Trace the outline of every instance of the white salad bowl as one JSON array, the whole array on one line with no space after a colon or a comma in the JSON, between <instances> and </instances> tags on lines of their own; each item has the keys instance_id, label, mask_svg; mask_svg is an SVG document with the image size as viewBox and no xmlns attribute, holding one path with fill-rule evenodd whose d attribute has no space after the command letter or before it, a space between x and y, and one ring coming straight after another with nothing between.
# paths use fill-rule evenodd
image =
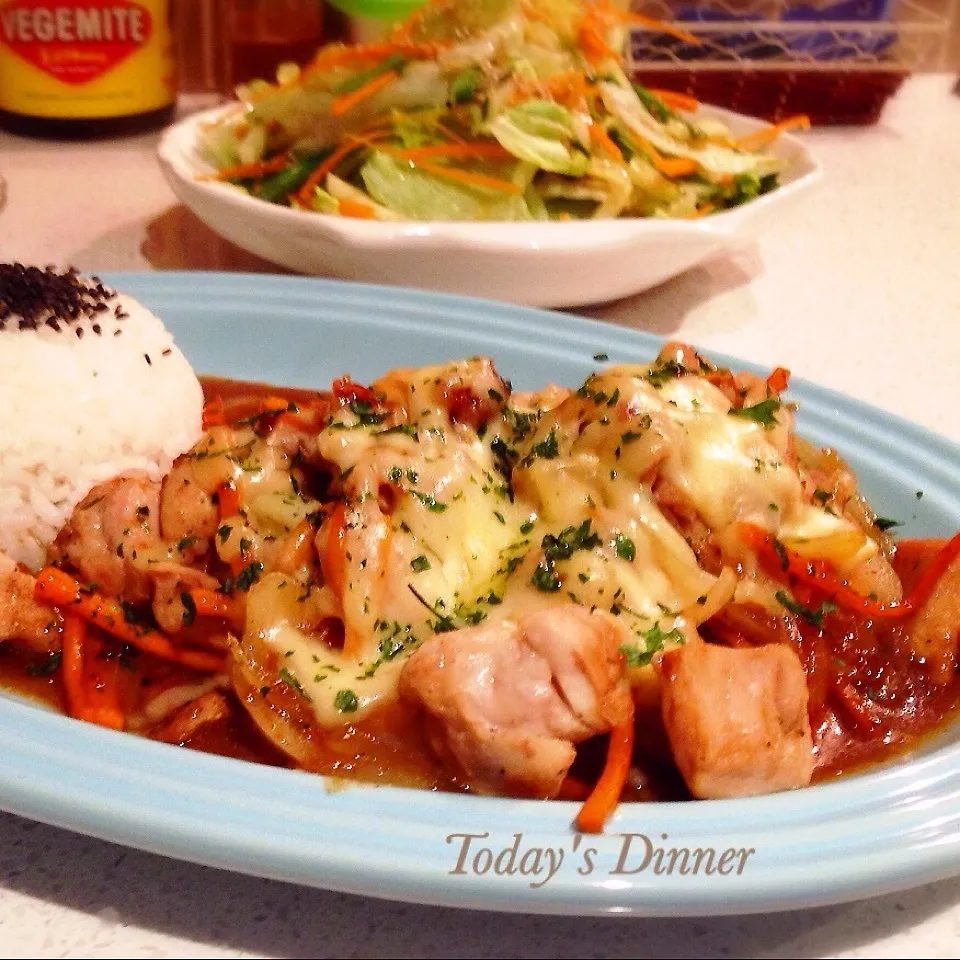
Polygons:
<instances>
[{"instance_id":1,"label":"white salad bowl","mask_svg":"<svg viewBox=\"0 0 960 960\"><path fill-rule=\"evenodd\" d=\"M786 162L780 188L739 206L698 219L634 218L540 222L386 222L334 216L292 209L255 198L232 185L204 178L215 171L199 150L201 130L235 105L191 116L169 129L160 141L159 158L166 177L180 200L214 231L245 250L297 272L494 298L528 305L565 307L609 301L645 290L680 273L721 250L756 235L770 216L799 197L820 178L821 169L800 138L782 133L769 149ZM714 107L702 107L696 116L720 118L738 137L766 126L763 122Z\"/></svg>"}]
</instances>

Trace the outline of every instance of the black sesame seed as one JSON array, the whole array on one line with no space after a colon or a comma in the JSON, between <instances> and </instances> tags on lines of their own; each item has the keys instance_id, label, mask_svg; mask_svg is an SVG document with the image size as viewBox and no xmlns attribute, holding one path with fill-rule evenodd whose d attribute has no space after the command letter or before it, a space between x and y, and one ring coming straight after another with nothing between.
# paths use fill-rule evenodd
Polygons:
<instances>
[{"instance_id":1,"label":"black sesame seed","mask_svg":"<svg viewBox=\"0 0 960 960\"><path fill-rule=\"evenodd\" d=\"M150 356L150 355L145 353L144 356L148 365L152 365L152 360Z\"/></svg>"},{"instance_id":2,"label":"black sesame seed","mask_svg":"<svg viewBox=\"0 0 960 960\"><path fill-rule=\"evenodd\" d=\"M90 281L80 277L75 268L60 272L53 266L42 269L17 263L0 263L0 323L12 316L16 316L20 330L35 329L44 324L55 331L60 332L60 321L71 323L109 309L104 302L117 296L97 279ZM82 327L76 327L77 338L83 337Z\"/></svg>"},{"instance_id":3,"label":"black sesame seed","mask_svg":"<svg viewBox=\"0 0 960 960\"><path fill-rule=\"evenodd\" d=\"M92 330L96 335L100 336L102 331L100 325L95 322L92 326Z\"/></svg>"},{"instance_id":4,"label":"black sesame seed","mask_svg":"<svg viewBox=\"0 0 960 960\"><path fill-rule=\"evenodd\" d=\"M161 356L166 357L172 354L172 350L169 348L167 348L163 350Z\"/></svg>"},{"instance_id":5,"label":"black sesame seed","mask_svg":"<svg viewBox=\"0 0 960 960\"><path fill-rule=\"evenodd\" d=\"M82 339L84 335L84 327L75 327L75 333L78 339Z\"/></svg>"}]
</instances>

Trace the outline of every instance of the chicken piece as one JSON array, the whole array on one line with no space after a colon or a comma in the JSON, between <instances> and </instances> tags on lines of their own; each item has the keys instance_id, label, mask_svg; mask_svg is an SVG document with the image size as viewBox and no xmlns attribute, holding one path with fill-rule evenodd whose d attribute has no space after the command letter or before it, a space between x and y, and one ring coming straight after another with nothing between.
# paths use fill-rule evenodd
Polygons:
<instances>
[{"instance_id":1,"label":"chicken piece","mask_svg":"<svg viewBox=\"0 0 960 960\"><path fill-rule=\"evenodd\" d=\"M35 652L45 654L57 649L60 643L60 633L57 618L49 606L37 603L34 599L35 578L21 571L12 559L0 552L0 641L12 641L21 642Z\"/></svg>"},{"instance_id":2,"label":"chicken piece","mask_svg":"<svg viewBox=\"0 0 960 960\"><path fill-rule=\"evenodd\" d=\"M217 691L211 691L184 705L152 732L151 738L174 744L183 744L196 734L200 728L226 719L230 714L230 705L224 694Z\"/></svg>"},{"instance_id":3,"label":"chicken piece","mask_svg":"<svg viewBox=\"0 0 960 960\"><path fill-rule=\"evenodd\" d=\"M183 593L192 588L215 590L219 587L219 582L213 577L199 570L173 563L159 565L150 572L154 580L154 593L152 605L154 617L160 629L169 634L175 634L192 619L183 602Z\"/></svg>"},{"instance_id":4,"label":"chicken piece","mask_svg":"<svg viewBox=\"0 0 960 960\"><path fill-rule=\"evenodd\" d=\"M813 743L807 711L808 693L804 671L796 652L783 644L771 644L757 648L730 648L697 641L664 654L659 664L663 681L662 714L675 761L691 793L699 799L724 798L762 794L809 785L814 767Z\"/></svg>"},{"instance_id":5,"label":"chicken piece","mask_svg":"<svg viewBox=\"0 0 960 960\"><path fill-rule=\"evenodd\" d=\"M150 577L134 561L139 553L147 553L159 545L159 500L160 484L151 481L144 475L138 474L117 478L94 487L74 511L70 520L57 537L52 550L54 558L79 572L83 579L95 584L106 594L123 597L130 602L143 602L149 600L152 594Z\"/></svg>"},{"instance_id":6,"label":"chicken piece","mask_svg":"<svg viewBox=\"0 0 960 960\"><path fill-rule=\"evenodd\" d=\"M921 662L926 664L929 677L934 684L941 686L951 683L956 678L960 629L960 560L955 560L942 574L928 598L919 609L911 624L908 639L910 648Z\"/></svg>"},{"instance_id":7,"label":"chicken piece","mask_svg":"<svg viewBox=\"0 0 960 960\"><path fill-rule=\"evenodd\" d=\"M424 708L428 719L428 734L439 755L452 755L479 792L554 798L575 756L574 744L606 731L628 715L630 691L623 675L619 628L608 616L571 604L508 621L435 635L415 652L401 672L400 695Z\"/></svg>"}]
</instances>

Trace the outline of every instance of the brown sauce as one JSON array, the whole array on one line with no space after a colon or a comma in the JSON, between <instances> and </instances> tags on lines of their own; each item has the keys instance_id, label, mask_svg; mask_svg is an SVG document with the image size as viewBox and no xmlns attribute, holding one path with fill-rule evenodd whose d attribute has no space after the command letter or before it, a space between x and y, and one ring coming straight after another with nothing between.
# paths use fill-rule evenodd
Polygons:
<instances>
[{"instance_id":1,"label":"brown sauce","mask_svg":"<svg viewBox=\"0 0 960 960\"><path fill-rule=\"evenodd\" d=\"M907 654L904 629L900 624L867 625L841 613L829 617L824 631L802 628L800 639L777 635L778 621L748 613L736 617L734 627L717 619L703 630L709 640L730 642L729 630L736 629L737 643L793 642L807 669L810 692L810 714L819 756L814 783L858 771L915 749L957 716L960 687L956 677L940 687L930 684L923 663ZM365 720L328 734L315 734L313 772L356 780L439 790L467 790L431 752L420 719L398 704L385 706ZM279 766L294 764L267 740L234 696L229 718L205 725L181 746L239 759ZM0 686L63 713L64 699L59 671L45 672L51 662L7 644L0 644ZM629 802L686 799L690 797L669 758L662 732L646 729L644 753L623 797ZM141 653L125 664L125 703L135 715L153 696L172 685L198 683L202 676ZM206 400L221 399L225 410L244 408L267 396L279 396L299 404L330 396L317 391L273 386L214 377L200 377ZM580 782L593 782L603 765L604 737L582 745L570 774ZM914 544L909 554L894 560L907 591L920 575L937 542ZM872 705L872 722L846 707L829 693L843 677Z\"/></svg>"}]
</instances>

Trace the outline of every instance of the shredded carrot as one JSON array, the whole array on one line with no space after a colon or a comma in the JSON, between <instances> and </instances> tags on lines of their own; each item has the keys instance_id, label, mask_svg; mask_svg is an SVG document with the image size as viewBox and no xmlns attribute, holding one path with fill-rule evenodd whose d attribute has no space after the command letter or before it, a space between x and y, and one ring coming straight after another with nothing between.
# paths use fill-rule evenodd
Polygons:
<instances>
[{"instance_id":1,"label":"shredded carrot","mask_svg":"<svg viewBox=\"0 0 960 960\"><path fill-rule=\"evenodd\" d=\"M789 382L790 370L786 368L777 366L766 379L766 384L769 391L774 394L779 394L788 388Z\"/></svg>"},{"instance_id":2,"label":"shredded carrot","mask_svg":"<svg viewBox=\"0 0 960 960\"><path fill-rule=\"evenodd\" d=\"M120 701L120 665L116 657L104 657L105 645L100 638L92 636L87 639L85 656L88 694L79 718L113 730L124 730L126 719Z\"/></svg>"},{"instance_id":3,"label":"shredded carrot","mask_svg":"<svg viewBox=\"0 0 960 960\"><path fill-rule=\"evenodd\" d=\"M590 138L593 145L613 159L618 160L622 160L623 154L609 135L606 129L600 123L592 123L589 128Z\"/></svg>"},{"instance_id":4,"label":"shredded carrot","mask_svg":"<svg viewBox=\"0 0 960 960\"><path fill-rule=\"evenodd\" d=\"M231 482L223 484L217 489L217 493L220 518L226 518L238 515L240 511L240 507L239 492L234 484Z\"/></svg>"},{"instance_id":5,"label":"shredded carrot","mask_svg":"<svg viewBox=\"0 0 960 960\"><path fill-rule=\"evenodd\" d=\"M664 102L670 109L691 112L695 112L699 107L699 101L694 97L675 91L665 89L653 88L648 88L650 93L654 95Z\"/></svg>"},{"instance_id":6,"label":"shredded carrot","mask_svg":"<svg viewBox=\"0 0 960 960\"><path fill-rule=\"evenodd\" d=\"M233 596L201 588L194 588L189 591L189 596L193 600L197 617L214 617L234 621L242 621L244 616L244 603Z\"/></svg>"},{"instance_id":7,"label":"shredded carrot","mask_svg":"<svg viewBox=\"0 0 960 960\"><path fill-rule=\"evenodd\" d=\"M858 593L824 560L804 557L775 540L769 532L753 524L740 523L741 537L753 548L766 572L776 579L785 580L789 574L800 583L830 597L835 604L852 612L878 619L900 619L913 612L915 608L917 589L907 599L897 604L887 605ZM931 590L942 571L952 561L947 551L955 541L953 557L960 553L960 533L938 554L937 563L943 555L949 557L938 572L934 572L928 587L925 581L931 570L927 570L919 585Z\"/></svg>"},{"instance_id":8,"label":"shredded carrot","mask_svg":"<svg viewBox=\"0 0 960 960\"><path fill-rule=\"evenodd\" d=\"M635 731L633 702L631 698L628 716L611 731L604 768L592 791L581 807L576 822L578 829L587 833L601 833L605 824L615 809L626 783L632 758Z\"/></svg>"},{"instance_id":9,"label":"shredded carrot","mask_svg":"<svg viewBox=\"0 0 960 960\"><path fill-rule=\"evenodd\" d=\"M80 583L58 568L46 567L38 574L34 592L36 601L57 607L67 616L74 615L101 629L106 633L143 651L202 672L217 672L224 668L223 658L206 652L180 649L174 646L169 639L156 630L135 625L128 622L121 604L94 591L85 592Z\"/></svg>"},{"instance_id":10,"label":"shredded carrot","mask_svg":"<svg viewBox=\"0 0 960 960\"><path fill-rule=\"evenodd\" d=\"M585 57L590 63L595 64L607 58L617 58L617 54L609 46L603 34L601 27L597 25L594 19L586 16L578 28L577 41Z\"/></svg>"},{"instance_id":11,"label":"shredded carrot","mask_svg":"<svg viewBox=\"0 0 960 960\"><path fill-rule=\"evenodd\" d=\"M459 158L472 159L513 160L513 156L496 141L474 141L458 143L441 144L398 150L390 150L389 152L401 159L416 161L427 159L450 159Z\"/></svg>"},{"instance_id":12,"label":"shredded carrot","mask_svg":"<svg viewBox=\"0 0 960 960\"><path fill-rule=\"evenodd\" d=\"M845 677L835 677L832 684L840 702L859 728L867 733L874 731L882 724L882 718L874 705L856 690L854 685Z\"/></svg>"},{"instance_id":13,"label":"shredded carrot","mask_svg":"<svg viewBox=\"0 0 960 960\"><path fill-rule=\"evenodd\" d=\"M86 703L83 666L85 641L87 636L87 626L83 620L74 616L68 616L64 618L62 648L62 658L63 680L68 709L71 716L79 718Z\"/></svg>"},{"instance_id":14,"label":"shredded carrot","mask_svg":"<svg viewBox=\"0 0 960 960\"><path fill-rule=\"evenodd\" d=\"M266 396L261 400L260 405L261 412L265 414L278 413L286 411L289 407L290 401L281 397L275 396Z\"/></svg>"},{"instance_id":15,"label":"shredded carrot","mask_svg":"<svg viewBox=\"0 0 960 960\"><path fill-rule=\"evenodd\" d=\"M330 107L331 114L336 117L346 113L368 98L383 90L399 78L400 74L395 70L388 70L370 80L355 90L339 95L332 100Z\"/></svg>"},{"instance_id":16,"label":"shredded carrot","mask_svg":"<svg viewBox=\"0 0 960 960\"><path fill-rule=\"evenodd\" d=\"M346 527L346 505L339 503L327 522L327 536L325 544L320 554L321 567L325 581L338 597L342 596L346 586L347 572L347 563L345 555L344 539Z\"/></svg>"},{"instance_id":17,"label":"shredded carrot","mask_svg":"<svg viewBox=\"0 0 960 960\"><path fill-rule=\"evenodd\" d=\"M338 201L338 206L339 212L342 216L363 219L376 219L376 213L374 207L369 204L354 200L343 198Z\"/></svg>"},{"instance_id":18,"label":"shredded carrot","mask_svg":"<svg viewBox=\"0 0 960 960\"><path fill-rule=\"evenodd\" d=\"M452 141L458 143L466 143L467 141L461 136L437 119L432 119L430 122L435 129Z\"/></svg>"},{"instance_id":19,"label":"shredded carrot","mask_svg":"<svg viewBox=\"0 0 960 960\"><path fill-rule=\"evenodd\" d=\"M960 532L944 544L927 567L911 591L903 606L919 609L926 601L935 588L938 580L960 555Z\"/></svg>"},{"instance_id":20,"label":"shredded carrot","mask_svg":"<svg viewBox=\"0 0 960 960\"><path fill-rule=\"evenodd\" d=\"M621 21L648 28L650 30L664 33L690 44L699 46L703 43L699 38L690 32L671 23L640 14L627 11L613 11Z\"/></svg>"},{"instance_id":21,"label":"shredded carrot","mask_svg":"<svg viewBox=\"0 0 960 960\"><path fill-rule=\"evenodd\" d=\"M210 178L220 180L247 179L257 179L267 175L281 171L288 165L290 158L287 152L274 158L235 166L220 170Z\"/></svg>"},{"instance_id":22,"label":"shredded carrot","mask_svg":"<svg viewBox=\"0 0 960 960\"><path fill-rule=\"evenodd\" d=\"M778 123L753 132L739 139L736 144L737 148L744 151L756 151L774 141L780 133L793 129L810 129L810 118L805 115L798 115L787 118Z\"/></svg>"},{"instance_id":23,"label":"shredded carrot","mask_svg":"<svg viewBox=\"0 0 960 960\"><path fill-rule=\"evenodd\" d=\"M590 785L578 778L568 774L562 782L555 799L559 800L578 801L583 802L589 797L591 790Z\"/></svg>"},{"instance_id":24,"label":"shredded carrot","mask_svg":"<svg viewBox=\"0 0 960 960\"><path fill-rule=\"evenodd\" d=\"M697 162L691 158L681 157L663 157L658 155L658 158L654 162L656 169L663 175L672 179L676 179L696 173L698 166Z\"/></svg>"},{"instance_id":25,"label":"shredded carrot","mask_svg":"<svg viewBox=\"0 0 960 960\"><path fill-rule=\"evenodd\" d=\"M511 182L482 174L457 169L427 162L418 162L417 166L428 172L471 185L519 195L523 192L523 188Z\"/></svg>"},{"instance_id":26,"label":"shredded carrot","mask_svg":"<svg viewBox=\"0 0 960 960\"><path fill-rule=\"evenodd\" d=\"M352 152L365 143L358 137L351 137L334 150L314 171L297 193L297 198L302 205L309 206L311 197L315 188L323 182L327 176L331 172Z\"/></svg>"},{"instance_id":27,"label":"shredded carrot","mask_svg":"<svg viewBox=\"0 0 960 960\"><path fill-rule=\"evenodd\" d=\"M219 395L204 405L203 411L202 428L206 430L214 426L224 425L226 421L223 400Z\"/></svg>"}]
</instances>

